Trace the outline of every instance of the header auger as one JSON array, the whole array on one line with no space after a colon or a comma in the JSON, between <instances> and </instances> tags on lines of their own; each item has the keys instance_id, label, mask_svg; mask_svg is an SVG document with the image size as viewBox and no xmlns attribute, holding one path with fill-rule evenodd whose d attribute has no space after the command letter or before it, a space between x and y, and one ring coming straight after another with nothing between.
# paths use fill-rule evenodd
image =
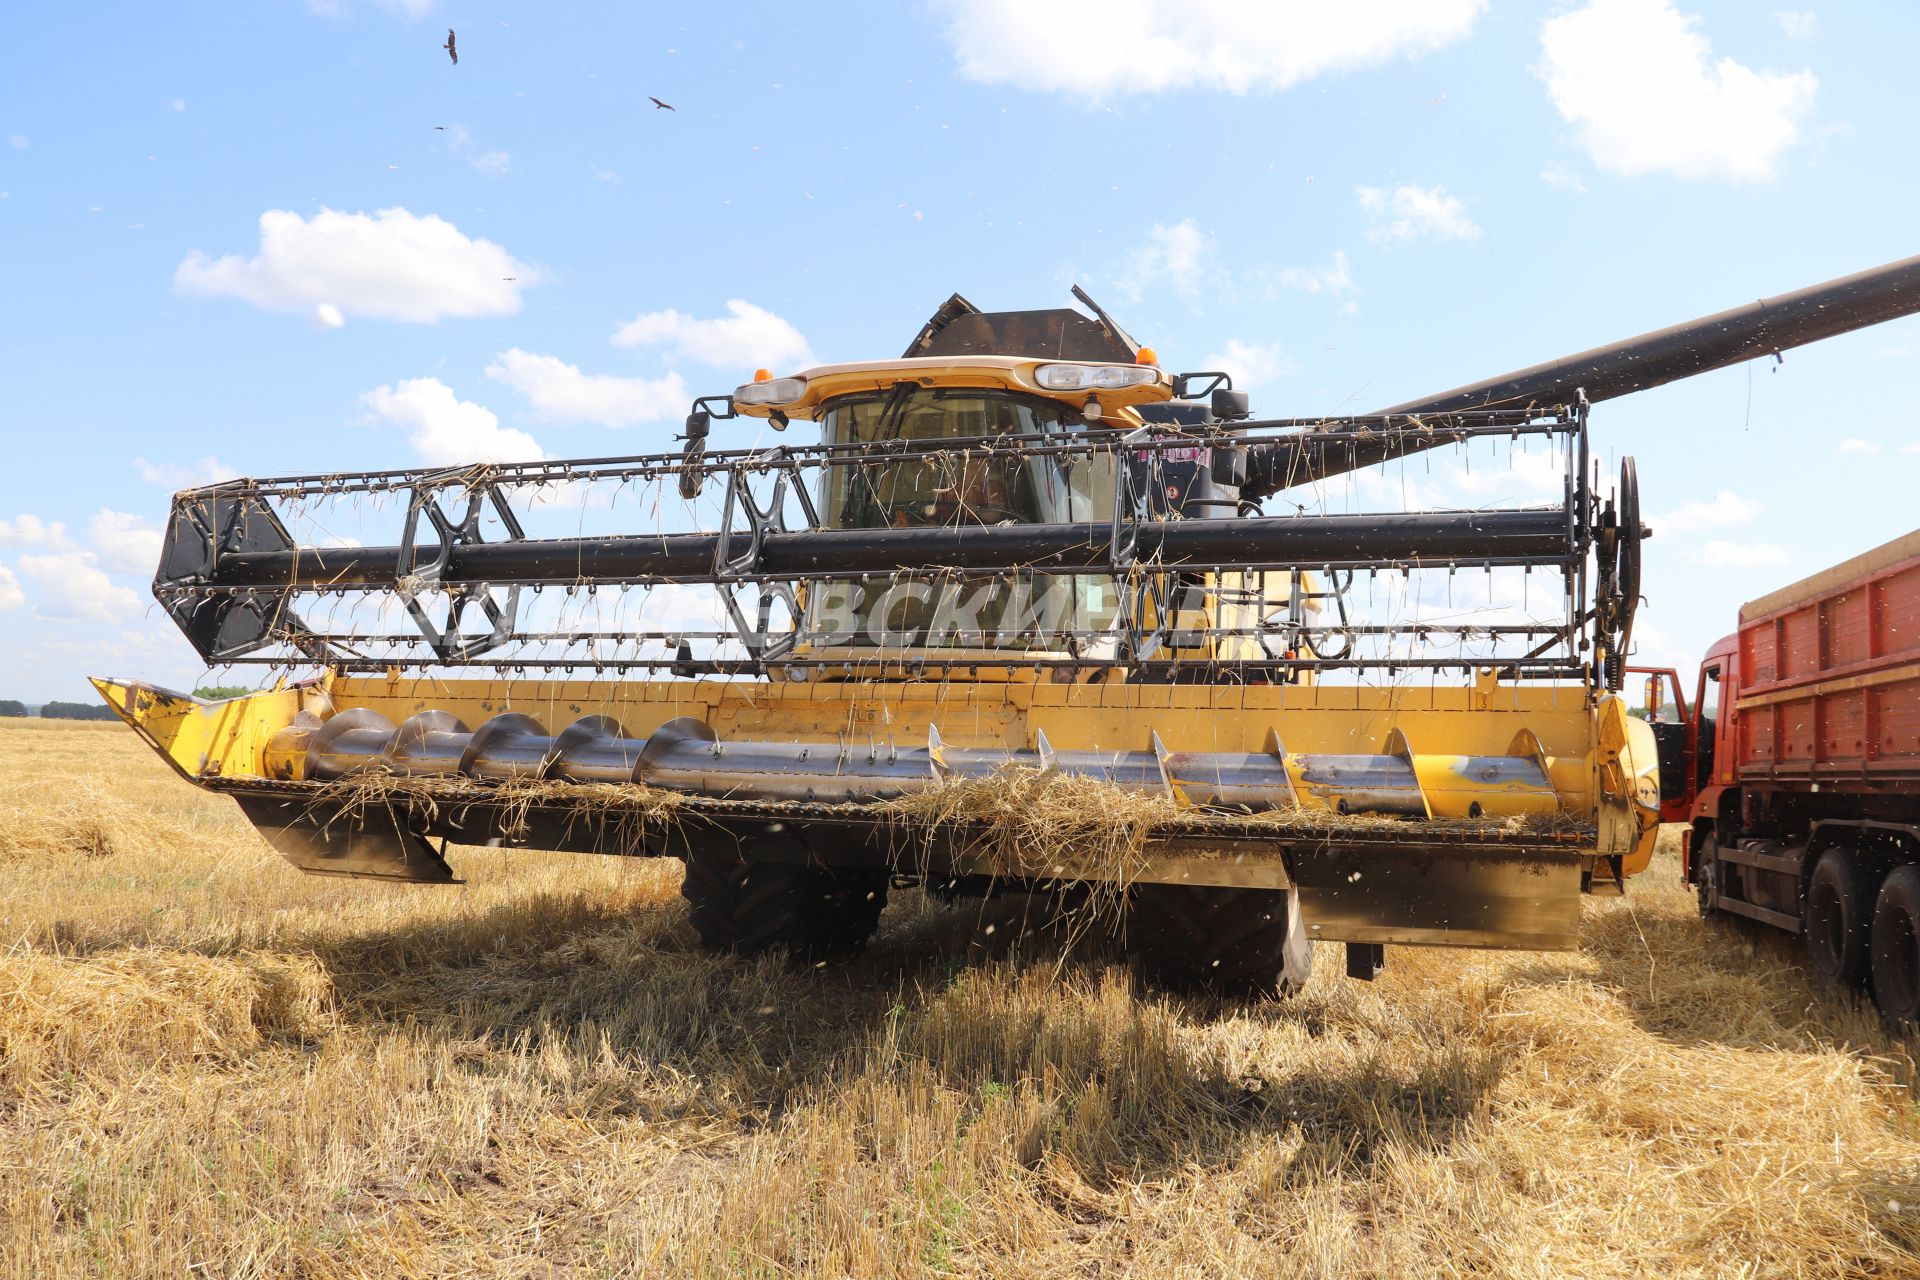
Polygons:
<instances>
[{"instance_id":1,"label":"header auger","mask_svg":"<svg viewBox=\"0 0 1920 1280\"><path fill-rule=\"evenodd\" d=\"M1601 484L1589 455L1587 378L1608 395L1920 308L1919 259L1763 306L1760 327L1722 317L1377 415L1256 421L1223 374L1169 375L1101 309L986 313L955 294L896 360L823 366L697 401L678 453L229 482L176 495L154 594L208 664L265 664L285 673L271 690L212 704L128 682L98 681L110 703L191 781L232 795L278 850L307 872L449 882L448 844L497 843L686 859L693 923L710 946L826 957L859 949L903 878L962 893L1011 889L1114 902L1141 963L1166 980L1240 993L1283 991L1303 978L1313 939L1347 943L1349 973L1371 977L1385 943L1569 947L1584 887L1618 888L1649 859L1659 801L1653 738L1617 694L1637 599L1641 528L1633 465ZM1382 512L1371 488L1326 482L1371 464L1446 447L1480 470L1518 452L1553 460L1556 500L1449 511L1416 501ZM709 450L712 421L818 422L819 442ZM1287 512L1264 511L1261 499L1285 489Z\"/></svg>"}]
</instances>

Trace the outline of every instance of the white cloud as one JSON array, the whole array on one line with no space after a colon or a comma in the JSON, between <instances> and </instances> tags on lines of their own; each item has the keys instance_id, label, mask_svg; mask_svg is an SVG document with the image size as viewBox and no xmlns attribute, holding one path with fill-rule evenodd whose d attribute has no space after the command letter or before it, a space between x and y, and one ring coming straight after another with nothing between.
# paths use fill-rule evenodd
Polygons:
<instances>
[{"instance_id":1,"label":"white cloud","mask_svg":"<svg viewBox=\"0 0 1920 1280\"><path fill-rule=\"evenodd\" d=\"M185 100L181 98L175 98L170 101L168 105L170 110L176 113L184 113L187 109L187 104Z\"/></svg>"},{"instance_id":2,"label":"white cloud","mask_svg":"<svg viewBox=\"0 0 1920 1280\"><path fill-rule=\"evenodd\" d=\"M10 521L0 517L0 547L57 551L77 550L77 545L67 536L64 523L44 521L36 515L23 513Z\"/></svg>"},{"instance_id":3,"label":"white cloud","mask_svg":"<svg viewBox=\"0 0 1920 1280\"><path fill-rule=\"evenodd\" d=\"M1479 468L1450 459L1435 476L1435 483L1453 492L1478 498L1484 503L1494 500L1517 501L1516 495L1538 498L1565 493L1566 461L1557 450L1513 450L1497 465L1482 464ZM1464 507L1475 504L1460 502Z\"/></svg>"},{"instance_id":4,"label":"white cloud","mask_svg":"<svg viewBox=\"0 0 1920 1280\"><path fill-rule=\"evenodd\" d=\"M1761 504L1728 490L1722 490L1711 498L1691 501L1655 521L1654 526L1660 533L1682 533L1746 523L1759 513Z\"/></svg>"},{"instance_id":5,"label":"white cloud","mask_svg":"<svg viewBox=\"0 0 1920 1280\"><path fill-rule=\"evenodd\" d=\"M1646 620L1644 607L1638 616L1633 629L1631 657L1634 665L1656 668L1672 668L1681 672L1691 672L1698 662L1698 652L1674 641L1662 630Z\"/></svg>"},{"instance_id":6,"label":"white cloud","mask_svg":"<svg viewBox=\"0 0 1920 1280\"><path fill-rule=\"evenodd\" d=\"M1696 562L1707 567L1726 568L1754 568L1783 566L1789 562L1789 556L1782 547L1767 543L1739 544L1715 539L1705 544L1695 556Z\"/></svg>"},{"instance_id":7,"label":"white cloud","mask_svg":"<svg viewBox=\"0 0 1920 1280\"><path fill-rule=\"evenodd\" d=\"M37 612L50 619L118 621L138 613L141 606L139 596L130 589L115 583L100 569L91 553L82 551L57 554L32 554L19 556L20 571L37 584Z\"/></svg>"},{"instance_id":8,"label":"white cloud","mask_svg":"<svg viewBox=\"0 0 1920 1280\"><path fill-rule=\"evenodd\" d=\"M1470 453L1437 452L1423 460L1361 470L1350 477L1349 499L1360 504L1345 509L1383 511L1455 510L1536 504L1564 496L1567 465L1564 453L1558 449L1496 446L1488 442Z\"/></svg>"},{"instance_id":9,"label":"white cloud","mask_svg":"<svg viewBox=\"0 0 1920 1280\"><path fill-rule=\"evenodd\" d=\"M205 486L237 476L236 470L212 455L207 455L193 462L184 464L166 463L155 463L138 456L131 463L144 482L176 490Z\"/></svg>"},{"instance_id":10,"label":"white cloud","mask_svg":"<svg viewBox=\"0 0 1920 1280\"><path fill-rule=\"evenodd\" d=\"M597 166L589 165L589 172L596 180L612 185L618 185L625 182L625 177L616 171L602 168Z\"/></svg>"},{"instance_id":11,"label":"white cloud","mask_svg":"<svg viewBox=\"0 0 1920 1280\"><path fill-rule=\"evenodd\" d=\"M1231 338L1222 350L1208 356L1202 368L1225 371L1230 374L1237 389L1243 389L1268 383L1297 372L1298 367L1280 342L1260 343Z\"/></svg>"},{"instance_id":12,"label":"white cloud","mask_svg":"<svg viewBox=\"0 0 1920 1280\"><path fill-rule=\"evenodd\" d=\"M1182 4L1148 0L940 0L960 75L970 80L1093 97L1194 87L1243 93L1253 90L1282 90L1318 76L1424 54L1464 38L1486 7L1486 0L1350 0L1338 5L1302 0L1197 0Z\"/></svg>"},{"instance_id":13,"label":"white cloud","mask_svg":"<svg viewBox=\"0 0 1920 1280\"><path fill-rule=\"evenodd\" d=\"M30 141L24 134L14 133L9 136L9 143L14 150L26 150L30 145Z\"/></svg>"},{"instance_id":14,"label":"white cloud","mask_svg":"<svg viewBox=\"0 0 1920 1280\"><path fill-rule=\"evenodd\" d=\"M433 215L417 216L403 208L390 208L371 215L323 209L310 220L290 211L270 210L260 216L260 253L249 260L231 254L214 260L196 249L175 272L175 287L185 294L236 297L268 310L301 311L329 305L344 313L411 323L433 323L443 318L513 314L521 308L520 290L536 280L534 269L489 240L468 238L453 224Z\"/></svg>"},{"instance_id":15,"label":"white cloud","mask_svg":"<svg viewBox=\"0 0 1920 1280\"><path fill-rule=\"evenodd\" d=\"M1272 286L1282 289L1311 293L1325 292L1334 295L1346 294L1354 289L1348 257L1343 251L1335 250L1328 266L1320 269L1288 267L1264 274L1265 278Z\"/></svg>"},{"instance_id":16,"label":"white cloud","mask_svg":"<svg viewBox=\"0 0 1920 1280\"><path fill-rule=\"evenodd\" d=\"M0 564L0 612L20 607L25 601L25 595L20 585L19 580L12 570L6 566Z\"/></svg>"},{"instance_id":17,"label":"white cloud","mask_svg":"<svg viewBox=\"0 0 1920 1280\"><path fill-rule=\"evenodd\" d=\"M738 298L726 303L730 316L703 320L671 310L641 314L617 329L611 341L618 346L664 348L670 356L719 367L768 368L777 370L803 368L815 363L815 357L805 337L788 321L769 311Z\"/></svg>"},{"instance_id":18,"label":"white cloud","mask_svg":"<svg viewBox=\"0 0 1920 1280\"><path fill-rule=\"evenodd\" d=\"M1537 70L1562 118L1574 126L1578 143L1601 168L1627 176L1665 172L1687 178L1768 179L1774 174L1780 155L1799 140L1799 122L1812 107L1818 81L1809 70L1790 74L1756 71L1726 56L1716 60L1695 16L1683 14L1668 0L1591 0L1583 8L1549 19L1541 28L1542 60Z\"/></svg>"},{"instance_id":19,"label":"white cloud","mask_svg":"<svg viewBox=\"0 0 1920 1280\"><path fill-rule=\"evenodd\" d=\"M1127 261L1116 276L1115 285L1127 297L1137 300L1146 288L1164 280L1181 293L1195 293L1211 266L1213 239L1198 228L1191 218L1171 225L1153 224L1145 240L1129 251Z\"/></svg>"},{"instance_id":20,"label":"white cloud","mask_svg":"<svg viewBox=\"0 0 1920 1280\"><path fill-rule=\"evenodd\" d=\"M1358 187L1356 192L1361 208L1373 216L1368 236L1375 241L1410 241L1418 239L1465 240L1477 238L1481 229L1467 216L1464 204L1441 187L1424 188L1403 185L1390 190L1374 187Z\"/></svg>"},{"instance_id":21,"label":"white cloud","mask_svg":"<svg viewBox=\"0 0 1920 1280\"><path fill-rule=\"evenodd\" d=\"M429 14L436 6L438 0L378 0L381 7L410 20L417 20Z\"/></svg>"},{"instance_id":22,"label":"white cloud","mask_svg":"<svg viewBox=\"0 0 1920 1280\"><path fill-rule=\"evenodd\" d=\"M315 306L314 319L317 326L326 330L339 329L345 325L345 319L339 308L330 303L322 303Z\"/></svg>"},{"instance_id":23,"label":"white cloud","mask_svg":"<svg viewBox=\"0 0 1920 1280\"><path fill-rule=\"evenodd\" d=\"M1842 455L1851 454L1859 454L1869 456L1876 455L1882 451L1881 444L1858 437L1848 437L1835 446L1834 453Z\"/></svg>"},{"instance_id":24,"label":"white cloud","mask_svg":"<svg viewBox=\"0 0 1920 1280\"><path fill-rule=\"evenodd\" d=\"M476 151L473 136L463 124L455 123L445 128L447 147L455 154L465 157L469 165L477 171L490 176L503 176L511 170L510 154L503 150Z\"/></svg>"},{"instance_id":25,"label":"white cloud","mask_svg":"<svg viewBox=\"0 0 1920 1280\"><path fill-rule=\"evenodd\" d=\"M1809 10L1775 10L1773 16L1783 32L1788 38L1796 40L1810 40L1816 37L1819 31L1819 18L1817 12Z\"/></svg>"},{"instance_id":26,"label":"white cloud","mask_svg":"<svg viewBox=\"0 0 1920 1280\"><path fill-rule=\"evenodd\" d=\"M1546 165L1539 173L1541 180L1554 189L1576 194L1583 194L1588 190L1584 179L1577 173L1554 161Z\"/></svg>"},{"instance_id":27,"label":"white cloud","mask_svg":"<svg viewBox=\"0 0 1920 1280\"><path fill-rule=\"evenodd\" d=\"M152 573L158 564L162 547L162 533L138 515L103 508L93 516L89 526L90 538L94 549L109 568L124 572Z\"/></svg>"},{"instance_id":28,"label":"white cloud","mask_svg":"<svg viewBox=\"0 0 1920 1280\"><path fill-rule=\"evenodd\" d=\"M596 423L616 427L672 419L684 414L691 398L681 375L672 372L656 379L587 374L553 356L534 354L516 348L500 353L487 367L486 376L509 386L528 400L537 417L559 421Z\"/></svg>"},{"instance_id":29,"label":"white cloud","mask_svg":"<svg viewBox=\"0 0 1920 1280\"><path fill-rule=\"evenodd\" d=\"M412 445L419 460L429 466L456 466L479 462L535 461L547 456L535 440L524 432L501 426L497 415L477 403L458 400L451 388L434 378L417 378L379 387L360 396L361 402L383 420L408 428Z\"/></svg>"}]
</instances>

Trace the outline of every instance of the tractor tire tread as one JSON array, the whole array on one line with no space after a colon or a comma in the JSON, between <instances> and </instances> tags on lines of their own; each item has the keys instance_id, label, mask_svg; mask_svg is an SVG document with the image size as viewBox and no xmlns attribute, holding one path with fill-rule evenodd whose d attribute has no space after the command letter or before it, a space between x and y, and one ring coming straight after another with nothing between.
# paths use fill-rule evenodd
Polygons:
<instances>
[{"instance_id":1,"label":"tractor tire tread","mask_svg":"<svg viewBox=\"0 0 1920 1280\"><path fill-rule=\"evenodd\" d=\"M1920 939L1920 866L1905 864L1895 868L1878 888L1872 919L1870 948L1871 982L1876 1007L1888 1023L1898 1030L1910 1029L1920 1022Z\"/></svg>"},{"instance_id":2,"label":"tractor tire tread","mask_svg":"<svg viewBox=\"0 0 1920 1280\"><path fill-rule=\"evenodd\" d=\"M1857 988L1866 984L1870 968L1869 938L1879 880L1853 851L1837 847L1825 851L1816 862L1806 887L1805 945L1809 970L1821 979L1846 987ZM1833 908L1831 929L1826 905L1830 899ZM1827 936L1837 930L1837 937Z\"/></svg>"},{"instance_id":3,"label":"tractor tire tread","mask_svg":"<svg viewBox=\"0 0 1920 1280\"><path fill-rule=\"evenodd\" d=\"M1305 979L1305 973L1290 971L1288 963L1292 909L1285 891L1159 884L1137 887L1128 931L1130 950L1149 978L1165 986L1226 996L1277 996L1292 993Z\"/></svg>"},{"instance_id":4,"label":"tractor tire tread","mask_svg":"<svg viewBox=\"0 0 1920 1280\"><path fill-rule=\"evenodd\" d=\"M746 860L736 849L722 846L689 850L681 894L689 902L689 919L706 949L747 954L784 953L806 964L856 955L876 931L887 898L888 874L881 868L845 868L837 870L796 862Z\"/></svg>"}]
</instances>

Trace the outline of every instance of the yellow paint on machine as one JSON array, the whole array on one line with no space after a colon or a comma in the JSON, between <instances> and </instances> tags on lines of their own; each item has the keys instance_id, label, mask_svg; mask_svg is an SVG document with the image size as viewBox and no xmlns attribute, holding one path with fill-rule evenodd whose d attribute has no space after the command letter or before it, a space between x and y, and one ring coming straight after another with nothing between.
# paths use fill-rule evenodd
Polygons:
<instances>
[{"instance_id":1,"label":"yellow paint on machine","mask_svg":"<svg viewBox=\"0 0 1920 1280\"><path fill-rule=\"evenodd\" d=\"M1579 687L1502 684L1488 677L1468 686L1222 685L1062 684L1040 679L1003 683L523 680L327 676L226 702L201 703L136 684L95 681L105 699L188 779L298 778L299 759L269 759L273 737L302 714L319 719L356 707L376 711L397 724L423 711L446 712L473 726L506 711L530 715L555 733L585 715L610 715L629 737L646 737L670 719L692 716L712 726L720 739L925 747L932 728L948 746L1031 750L1042 734L1056 751L1145 751L1152 733L1172 752L1260 753L1277 740L1302 803L1338 807L1330 793L1311 783L1300 762L1318 757L1391 756L1405 758L1426 817L1441 818L1567 816L1598 820L1597 854L1624 856L1627 875L1642 870L1651 854L1658 786L1652 732L1610 695L1592 705Z\"/></svg>"}]
</instances>

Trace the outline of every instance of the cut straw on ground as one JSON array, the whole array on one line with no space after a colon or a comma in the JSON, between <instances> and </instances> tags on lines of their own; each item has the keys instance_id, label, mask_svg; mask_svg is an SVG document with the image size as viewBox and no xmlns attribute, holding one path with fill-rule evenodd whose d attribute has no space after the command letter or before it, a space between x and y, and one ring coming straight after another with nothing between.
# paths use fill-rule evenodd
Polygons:
<instances>
[{"instance_id":1,"label":"cut straw on ground","mask_svg":"<svg viewBox=\"0 0 1920 1280\"><path fill-rule=\"evenodd\" d=\"M1910 1039L1890 1036L1860 1004L1805 979L1791 940L1699 923L1669 849L1624 897L1587 901L1581 950L1563 955L1392 949L1377 983L1348 982L1327 946L1304 993L1288 1002L1237 1005L1157 994L1089 948L1063 959L1046 943L987 962L949 944L992 914L898 892L864 958L813 972L695 950L671 861L453 848L464 886L409 887L300 876L269 851L227 800L188 788L118 725L0 724L0 1274L27 1276L1427 1277L1909 1277L1920 1273L1920 1136ZM1118 819L1093 838L1130 840Z\"/></svg>"}]
</instances>

